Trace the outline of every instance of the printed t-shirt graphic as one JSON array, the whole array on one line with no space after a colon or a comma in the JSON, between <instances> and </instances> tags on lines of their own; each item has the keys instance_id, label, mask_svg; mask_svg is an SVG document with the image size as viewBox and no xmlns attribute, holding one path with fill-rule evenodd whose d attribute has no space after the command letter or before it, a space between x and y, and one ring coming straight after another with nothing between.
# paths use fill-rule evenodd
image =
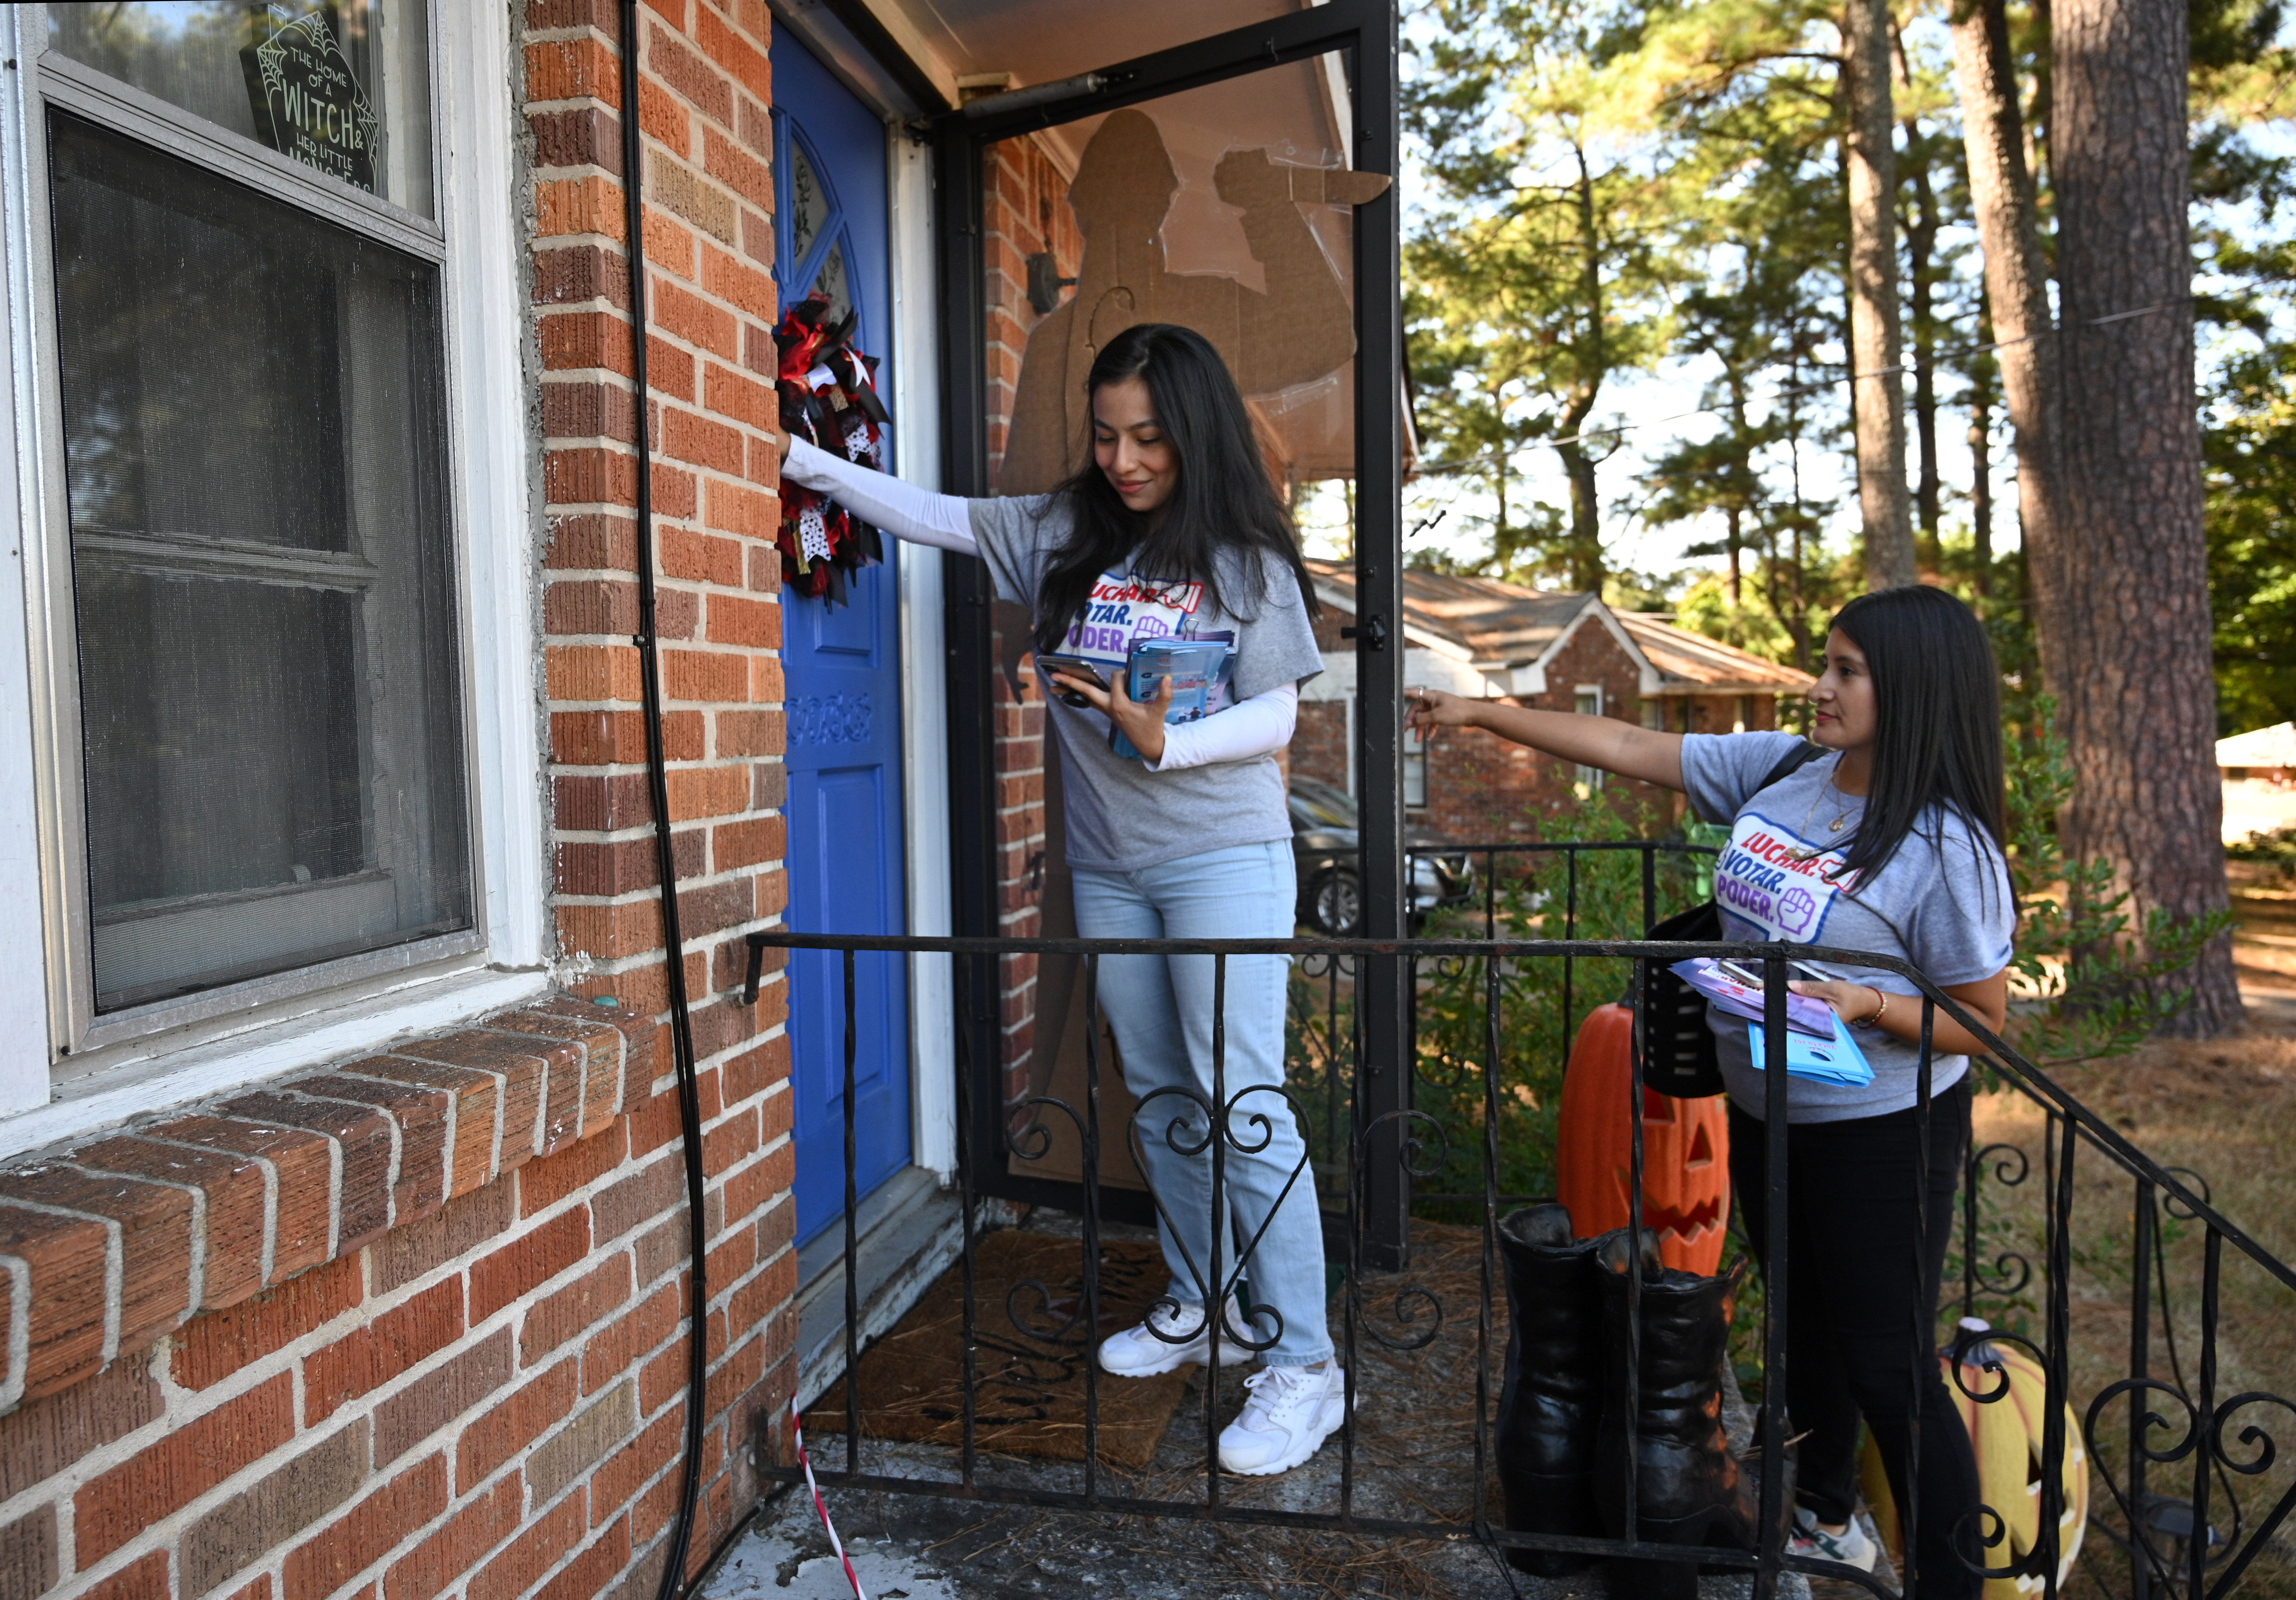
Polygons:
<instances>
[{"instance_id":1,"label":"printed t-shirt graphic","mask_svg":"<svg viewBox=\"0 0 2296 1600\"><path fill-rule=\"evenodd\" d=\"M1126 669L1128 652L1135 641L1193 636L1195 619L1203 595L1201 583L1163 584L1130 574L1110 571L1095 581L1084 609L1064 636L1061 653L1089 659L1112 685ZM1225 709L1228 702L1228 686L1222 682L1215 686L1206 713Z\"/></svg>"},{"instance_id":2,"label":"printed t-shirt graphic","mask_svg":"<svg viewBox=\"0 0 2296 1600\"><path fill-rule=\"evenodd\" d=\"M1817 943L1838 897L1855 885L1855 874L1844 874L1841 853L1801 837L1792 829L1750 809L1736 817L1730 841L1716 865L1714 896L1726 918L1726 932L1732 936ZM1742 927L1726 927L1729 918Z\"/></svg>"}]
</instances>

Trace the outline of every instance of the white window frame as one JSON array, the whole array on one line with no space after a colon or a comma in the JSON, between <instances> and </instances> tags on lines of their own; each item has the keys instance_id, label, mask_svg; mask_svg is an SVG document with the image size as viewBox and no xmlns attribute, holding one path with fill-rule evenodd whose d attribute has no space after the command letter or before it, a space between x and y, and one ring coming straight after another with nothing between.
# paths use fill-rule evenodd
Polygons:
<instances>
[{"instance_id":1,"label":"white window frame","mask_svg":"<svg viewBox=\"0 0 2296 1600\"><path fill-rule=\"evenodd\" d=\"M1603 688L1601 684L1580 683L1574 687L1574 711L1580 714L1603 715L1606 714L1606 698ZM1575 768L1575 784L1588 796L1602 792L1607 774L1603 768L1582 764ZM1591 698L1591 707L1585 703Z\"/></svg>"},{"instance_id":2,"label":"white window frame","mask_svg":"<svg viewBox=\"0 0 2296 1600\"><path fill-rule=\"evenodd\" d=\"M1426 740L1411 726L1406 724L1403 731L1400 747L1401 788L1406 811L1425 811L1429 805L1429 763ZM1412 798L1415 788L1417 799Z\"/></svg>"},{"instance_id":3,"label":"white window frame","mask_svg":"<svg viewBox=\"0 0 2296 1600\"><path fill-rule=\"evenodd\" d=\"M0 705L25 710L0 716L0 903L40 910L0 920L0 1024L12 1045L0 1058L0 1155L170 1103L529 998L545 988L550 944L545 788L529 502L535 445L527 433L512 49L506 10L431 0L430 35L434 220L369 197L47 50L45 7L24 4L0 13L0 244L4 244L7 414L0 419L0 510L13 537L0 583ZM440 265L452 548L457 568L466 795L472 878L472 928L98 1017L94 1014L88 959L82 763L47 187L46 109L70 108Z\"/></svg>"}]
</instances>

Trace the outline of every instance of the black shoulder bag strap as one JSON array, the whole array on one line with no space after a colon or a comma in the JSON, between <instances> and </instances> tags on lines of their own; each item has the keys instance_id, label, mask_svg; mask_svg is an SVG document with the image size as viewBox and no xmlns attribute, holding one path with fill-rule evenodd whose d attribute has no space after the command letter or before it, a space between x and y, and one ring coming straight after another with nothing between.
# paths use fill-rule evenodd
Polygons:
<instances>
[{"instance_id":1,"label":"black shoulder bag strap","mask_svg":"<svg viewBox=\"0 0 2296 1600\"><path fill-rule=\"evenodd\" d=\"M1714 1037L1708 1024L1705 998L1662 964L1645 963L1641 999L1644 1083L1660 1093L1676 1098L1707 1098L1724 1091ZM1723 930L1718 905L1711 898L1697 907L1651 925L1645 936L1652 941L1693 943L1720 941ZM1823 747L1804 742L1780 759L1749 795L1746 803L1827 752Z\"/></svg>"}]
</instances>

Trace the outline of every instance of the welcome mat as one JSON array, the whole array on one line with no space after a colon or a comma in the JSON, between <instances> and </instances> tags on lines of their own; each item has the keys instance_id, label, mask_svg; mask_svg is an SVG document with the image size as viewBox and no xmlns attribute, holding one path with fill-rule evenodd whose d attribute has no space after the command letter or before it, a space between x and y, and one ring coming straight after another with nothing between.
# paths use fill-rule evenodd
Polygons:
<instances>
[{"instance_id":1,"label":"welcome mat","mask_svg":"<svg viewBox=\"0 0 2296 1600\"><path fill-rule=\"evenodd\" d=\"M1080 1462L1086 1450L1086 1374L1100 1339L1139 1322L1170 1283L1160 1248L1149 1240L1103 1244L1097 1331L1084 1327L1083 1245L1077 1240L1002 1229L978 1239L975 1268L976 1446L982 1450ZM862 1356L858 1371L862 1432L868 1435L898 1441L962 1444L963 1267L954 1263L897 1326ZM1190 1367L1144 1379L1098 1374L1099 1455L1110 1464L1136 1471L1147 1466L1185 1392ZM840 1379L805 1416L808 1433L844 1433L847 1392Z\"/></svg>"}]
</instances>

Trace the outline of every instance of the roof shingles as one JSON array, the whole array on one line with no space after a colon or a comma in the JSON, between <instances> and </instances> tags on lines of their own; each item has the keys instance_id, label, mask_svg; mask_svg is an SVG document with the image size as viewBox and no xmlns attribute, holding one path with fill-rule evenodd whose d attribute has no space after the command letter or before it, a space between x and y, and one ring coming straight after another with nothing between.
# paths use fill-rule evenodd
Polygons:
<instances>
[{"instance_id":1,"label":"roof shingles","mask_svg":"<svg viewBox=\"0 0 2296 1600\"><path fill-rule=\"evenodd\" d=\"M1800 693L1811 685L1810 676L1645 614L1613 610L1591 593L1542 592L1493 579L1406 568L1402 575L1406 626L1412 633L1438 641L1472 664L1488 668L1521 665L1539 660L1589 608L1613 619L1658 673L1660 694ZM1352 612L1355 577L1349 563L1312 558L1306 564L1326 600Z\"/></svg>"}]
</instances>

